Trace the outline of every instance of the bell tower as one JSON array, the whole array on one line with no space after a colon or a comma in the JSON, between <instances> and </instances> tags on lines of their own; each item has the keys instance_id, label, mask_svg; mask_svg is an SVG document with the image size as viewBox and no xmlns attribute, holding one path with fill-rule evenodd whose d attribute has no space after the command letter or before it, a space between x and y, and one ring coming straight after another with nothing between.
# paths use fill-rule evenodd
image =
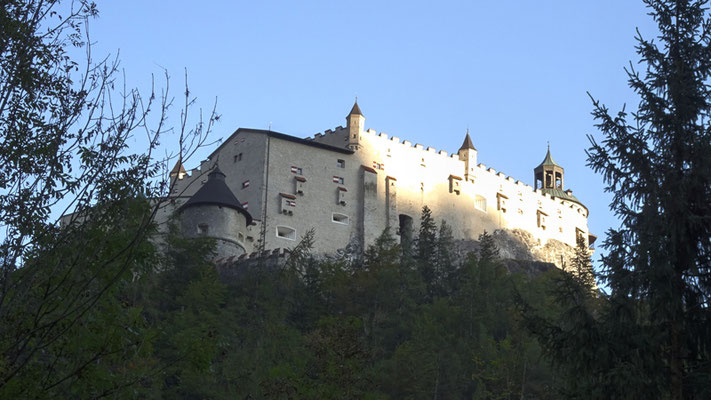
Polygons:
<instances>
[{"instance_id":1,"label":"bell tower","mask_svg":"<svg viewBox=\"0 0 711 400\"><path fill-rule=\"evenodd\" d=\"M348 148L352 150L358 150L360 147L360 139L362 134L364 130L364 124L365 118L361 112L357 102L357 98L348 116L346 117L348 134Z\"/></svg>"},{"instance_id":2,"label":"bell tower","mask_svg":"<svg viewBox=\"0 0 711 400\"><path fill-rule=\"evenodd\" d=\"M550 151L550 145L548 145L548 149L545 158L541 164L534 169L534 175L535 189L552 190L557 189L564 190L564 169L553 160Z\"/></svg>"},{"instance_id":3,"label":"bell tower","mask_svg":"<svg viewBox=\"0 0 711 400\"><path fill-rule=\"evenodd\" d=\"M474 170L477 164L477 150L474 146L471 139L469 133L468 129L463 143L458 152L459 158L460 160L464 161L465 166L464 175L464 179L467 181L473 180Z\"/></svg>"}]
</instances>

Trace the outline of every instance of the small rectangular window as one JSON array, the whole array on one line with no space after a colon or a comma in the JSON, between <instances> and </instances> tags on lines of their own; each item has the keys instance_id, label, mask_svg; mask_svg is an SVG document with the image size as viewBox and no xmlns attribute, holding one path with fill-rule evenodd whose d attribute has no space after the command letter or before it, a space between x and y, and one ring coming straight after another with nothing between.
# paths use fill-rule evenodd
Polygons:
<instances>
[{"instance_id":1,"label":"small rectangular window","mask_svg":"<svg viewBox=\"0 0 711 400\"><path fill-rule=\"evenodd\" d=\"M244 210L248 210L249 205L248 202L244 202L243 204L242 202L242 206Z\"/></svg>"},{"instance_id":2,"label":"small rectangular window","mask_svg":"<svg viewBox=\"0 0 711 400\"><path fill-rule=\"evenodd\" d=\"M242 160L242 153L238 153L240 154L234 155L234 161L235 163Z\"/></svg>"},{"instance_id":3,"label":"small rectangular window","mask_svg":"<svg viewBox=\"0 0 711 400\"><path fill-rule=\"evenodd\" d=\"M497 193L497 209L501 211L502 213L506 213L507 209L507 205L508 197L501 193Z\"/></svg>"},{"instance_id":4,"label":"small rectangular window","mask_svg":"<svg viewBox=\"0 0 711 400\"><path fill-rule=\"evenodd\" d=\"M349 218L347 215L338 213L333 213L332 216L332 222L340 224L348 225L349 223Z\"/></svg>"},{"instance_id":5,"label":"small rectangular window","mask_svg":"<svg viewBox=\"0 0 711 400\"><path fill-rule=\"evenodd\" d=\"M249 187L250 183L250 182L251 181L247 180L242 183L242 187L243 189Z\"/></svg>"},{"instance_id":6,"label":"small rectangular window","mask_svg":"<svg viewBox=\"0 0 711 400\"><path fill-rule=\"evenodd\" d=\"M337 167L341 168L345 168L345 161L341 159L338 159L337 162Z\"/></svg>"},{"instance_id":7,"label":"small rectangular window","mask_svg":"<svg viewBox=\"0 0 711 400\"><path fill-rule=\"evenodd\" d=\"M277 226L276 229L276 235L277 237L289 240L296 240L296 233L295 229L292 228L287 226Z\"/></svg>"},{"instance_id":8,"label":"small rectangular window","mask_svg":"<svg viewBox=\"0 0 711 400\"><path fill-rule=\"evenodd\" d=\"M202 235L206 235L208 233L209 229L209 225L204 223L200 223L202 224L198 224L197 229L198 234Z\"/></svg>"},{"instance_id":9,"label":"small rectangular window","mask_svg":"<svg viewBox=\"0 0 711 400\"><path fill-rule=\"evenodd\" d=\"M294 210L296 206L296 197L293 195L285 193L280 193L281 199L281 210L282 214L287 215L293 215Z\"/></svg>"},{"instance_id":10,"label":"small rectangular window","mask_svg":"<svg viewBox=\"0 0 711 400\"><path fill-rule=\"evenodd\" d=\"M543 230L546 230L546 220L547 214L540 210L538 210L537 213L537 226Z\"/></svg>"},{"instance_id":11,"label":"small rectangular window","mask_svg":"<svg viewBox=\"0 0 711 400\"><path fill-rule=\"evenodd\" d=\"M477 195L475 197L475 208L481 211L487 212L487 204L486 200L483 196Z\"/></svg>"},{"instance_id":12,"label":"small rectangular window","mask_svg":"<svg viewBox=\"0 0 711 400\"><path fill-rule=\"evenodd\" d=\"M295 179L295 193L301 195L305 194L304 193L304 189L306 180L305 178L300 176L296 176Z\"/></svg>"},{"instance_id":13,"label":"small rectangular window","mask_svg":"<svg viewBox=\"0 0 711 400\"><path fill-rule=\"evenodd\" d=\"M297 174L302 175L303 173L303 172L302 168L294 166L291 167L291 172Z\"/></svg>"},{"instance_id":14,"label":"small rectangular window","mask_svg":"<svg viewBox=\"0 0 711 400\"><path fill-rule=\"evenodd\" d=\"M344 187L338 187L337 194L337 204L345 206L346 204L346 197L347 189Z\"/></svg>"},{"instance_id":15,"label":"small rectangular window","mask_svg":"<svg viewBox=\"0 0 711 400\"><path fill-rule=\"evenodd\" d=\"M344 179L343 177L333 176L333 182L336 183L340 184L344 184Z\"/></svg>"}]
</instances>

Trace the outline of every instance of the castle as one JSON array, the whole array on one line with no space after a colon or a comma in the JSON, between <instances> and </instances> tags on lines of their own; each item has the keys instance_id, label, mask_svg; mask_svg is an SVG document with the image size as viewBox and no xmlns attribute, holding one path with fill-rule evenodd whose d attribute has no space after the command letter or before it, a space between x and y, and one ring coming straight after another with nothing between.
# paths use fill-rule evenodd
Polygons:
<instances>
[{"instance_id":1,"label":"castle","mask_svg":"<svg viewBox=\"0 0 711 400\"><path fill-rule=\"evenodd\" d=\"M346 119L347 124L304 139L272 131L240 128L226 140L197 168L188 173L180 160L171 171L171 201L162 218L176 214L184 233L189 236L206 236L216 238L218 257L243 256L261 249L272 250L293 247L307 230L313 228L315 232L314 252L324 254L363 251L386 229L404 244L417 232L422 208L427 205L436 221L446 221L457 240L475 240L482 232L507 232L525 236L531 245L542 248L554 242L558 248L573 249L579 236L590 246L596 237L588 232L588 210L564 185L564 169L553 160L549 149L542 163L534 169L534 187L477 163L477 153L468 132L460 149L452 154L364 129L365 119L356 101ZM561 266L566 262L559 252L538 257Z\"/></svg>"}]
</instances>

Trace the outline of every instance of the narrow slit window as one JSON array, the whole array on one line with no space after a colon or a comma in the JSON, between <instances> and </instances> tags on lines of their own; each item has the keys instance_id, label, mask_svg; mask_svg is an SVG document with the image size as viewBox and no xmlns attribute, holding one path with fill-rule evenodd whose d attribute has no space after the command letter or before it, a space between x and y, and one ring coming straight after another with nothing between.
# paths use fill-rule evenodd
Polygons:
<instances>
[{"instance_id":1,"label":"narrow slit window","mask_svg":"<svg viewBox=\"0 0 711 400\"><path fill-rule=\"evenodd\" d=\"M250 182L251 181L247 180L242 183L242 187L243 189L249 187L250 183Z\"/></svg>"}]
</instances>

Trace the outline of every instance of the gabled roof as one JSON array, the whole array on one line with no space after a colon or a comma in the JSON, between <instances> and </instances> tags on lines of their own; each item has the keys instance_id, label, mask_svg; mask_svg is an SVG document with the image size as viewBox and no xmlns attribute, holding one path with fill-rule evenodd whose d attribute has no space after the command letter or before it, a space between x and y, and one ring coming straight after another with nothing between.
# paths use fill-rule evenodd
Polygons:
<instances>
[{"instance_id":1,"label":"gabled roof","mask_svg":"<svg viewBox=\"0 0 711 400\"><path fill-rule=\"evenodd\" d=\"M225 181L225 174L221 172L217 166L208 174L208 178L204 185L181 207L181 210L198 205L214 205L231 208L236 210L245 216L247 220L247 225L250 225L252 221L252 216L243 208L241 203L229 188Z\"/></svg>"},{"instance_id":2,"label":"gabled roof","mask_svg":"<svg viewBox=\"0 0 711 400\"><path fill-rule=\"evenodd\" d=\"M461 151L462 150L471 149L476 150L476 149L473 144L468 131L467 132L464 141L462 145L459 150Z\"/></svg>"},{"instance_id":3,"label":"gabled roof","mask_svg":"<svg viewBox=\"0 0 711 400\"><path fill-rule=\"evenodd\" d=\"M212 159L224 147L234 139L237 135L249 133L259 134L263 134L273 138L284 140L308 146L341 153L346 154L353 154L355 151L342 147L337 147L313 140L304 139L281 133L274 131L249 128L238 128L235 132L222 142L207 158Z\"/></svg>"}]
</instances>

